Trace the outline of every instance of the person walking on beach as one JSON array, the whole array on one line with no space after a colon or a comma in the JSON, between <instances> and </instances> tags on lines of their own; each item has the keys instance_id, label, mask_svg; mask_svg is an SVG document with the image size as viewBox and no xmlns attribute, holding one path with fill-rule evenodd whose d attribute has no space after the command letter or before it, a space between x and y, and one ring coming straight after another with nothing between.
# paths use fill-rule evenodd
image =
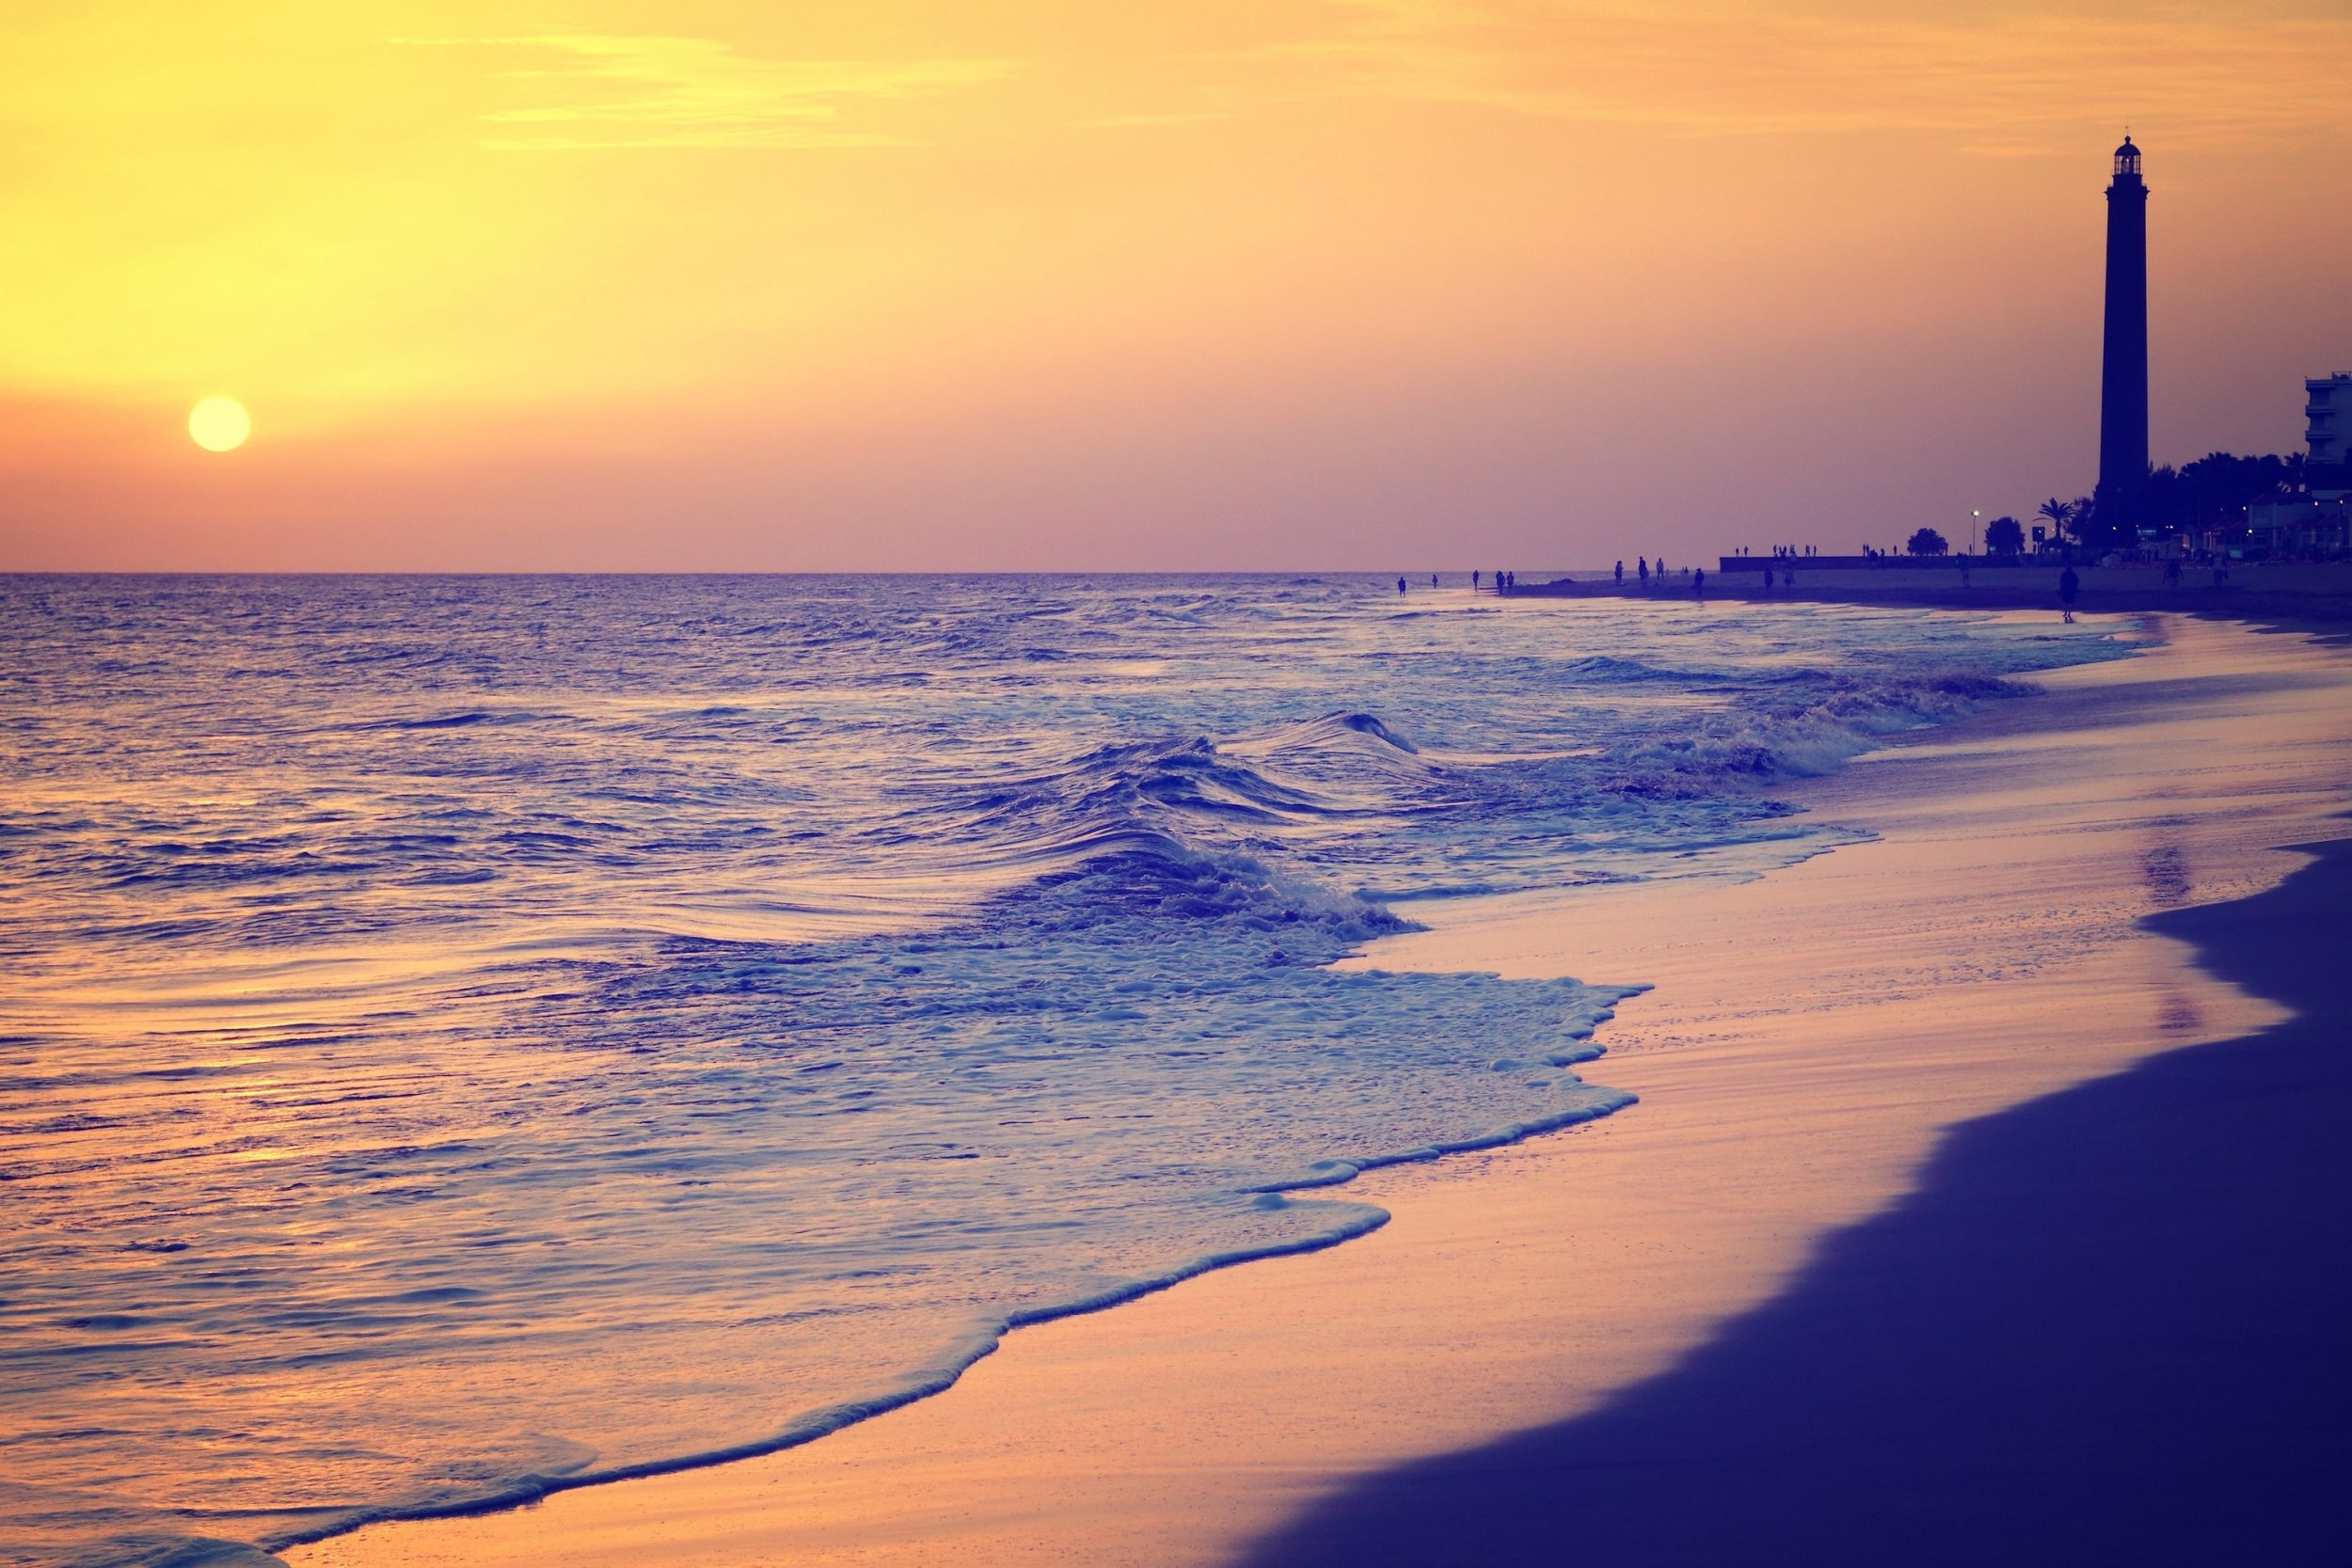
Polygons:
<instances>
[{"instance_id":1,"label":"person walking on beach","mask_svg":"<svg viewBox=\"0 0 2352 1568\"><path fill-rule=\"evenodd\" d=\"M1480 570L1474 569L1471 575L1473 590L1475 593L1480 587L1482 574Z\"/></svg>"},{"instance_id":2,"label":"person walking on beach","mask_svg":"<svg viewBox=\"0 0 2352 1568\"><path fill-rule=\"evenodd\" d=\"M2079 590L2080 580L2073 566L2069 565L2063 570L2058 581L2058 590L2061 600L2063 620L2065 624L2073 624L2074 620L2074 605Z\"/></svg>"},{"instance_id":3,"label":"person walking on beach","mask_svg":"<svg viewBox=\"0 0 2352 1568\"><path fill-rule=\"evenodd\" d=\"M1637 561L1639 586L1645 591L1648 587L1650 574L1646 557L1639 557Z\"/></svg>"},{"instance_id":4,"label":"person walking on beach","mask_svg":"<svg viewBox=\"0 0 2352 1568\"><path fill-rule=\"evenodd\" d=\"M1625 575L1622 560L1620 559L1614 563L1614 582L1616 586L1621 588L1624 580Z\"/></svg>"},{"instance_id":5,"label":"person walking on beach","mask_svg":"<svg viewBox=\"0 0 2352 1568\"><path fill-rule=\"evenodd\" d=\"M1407 593L1406 579L1401 575L1397 581L1397 590L1401 596Z\"/></svg>"},{"instance_id":6,"label":"person walking on beach","mask_svg":"<svg viewBox=\"0 0 2352 1568\"><path fill-rule=\"evenodd\" d=\"M1703 567L1695 569L1693 578L1694 597L1703 603L1706 582L1706 574Z\"/></svg>"}]
</instances>

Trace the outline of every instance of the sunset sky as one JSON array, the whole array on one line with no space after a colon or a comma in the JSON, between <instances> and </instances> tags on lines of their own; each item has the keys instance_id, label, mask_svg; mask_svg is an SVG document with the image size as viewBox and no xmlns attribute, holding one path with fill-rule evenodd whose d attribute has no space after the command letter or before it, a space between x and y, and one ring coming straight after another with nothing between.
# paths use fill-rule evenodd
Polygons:
<instances>
[{"instance_id":1,"label":"sunset sky","mask_svg":"<svg viewBox=\"0 0 2352 1568\"><path fill-rule=\"evenodd\" d=\"M2352 15L2342 3L1919 7L1889 0L1607 4L1410 0L662 3L124 5L14 0L0 85L0 568L782 569L1541 568L1797 540L1840 550L2089 489L2094 472L2103 183L2125 124L2147 151L2155 458L2300 448L2301 376L2352 369ZM189 439L190 407L216 394L251 410L251 439L221 453Z\"/></svg>"}]
</instances>

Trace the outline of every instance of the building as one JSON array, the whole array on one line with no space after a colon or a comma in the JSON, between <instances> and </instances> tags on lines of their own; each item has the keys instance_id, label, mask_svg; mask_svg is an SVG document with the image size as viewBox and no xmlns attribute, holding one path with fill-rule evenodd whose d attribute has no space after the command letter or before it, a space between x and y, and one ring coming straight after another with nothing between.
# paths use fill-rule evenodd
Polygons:
<instances>
[{"instance_id":1,"label":"building","mask_svg":"<svg viewBox=\"0 0 2352 1568\"><path fill-rule=\"evenodd\" d=\"M2307 450L2303 493L2261 498L2249 505L2247 515L2249 542L2263 551L2276 555L2332 552L2352 547L2352 467L2347 461L2347 445L2352 443L2352 373L2337 372L2332 377L2306 379Z\"/></svg>"},{"instance_id":2,"label":"building","mask_svg":"<svg viewBox=\"0 0 2352 1568\"><path fill-rule=\"evenodd\" d=\"M2352 373L2339 372L2328 377L2309 379L2305 381L2307 430L2306 486L2316 499L2342 499L2352 487Z\"/></svg>"},{"instance_id":3,"label":"building","mask_svg":"<svg viewBox=\"0 0 2352 1568\"><path fill-rule=\"evenodd\" d=\"M2339 552L2352 545L2352 501L2340 492L2327 497L2312 494L2282 494L2262 498L2247 505L2247 542L2262 554L2288 557Z\"/></svg>"},{"instance_id":4,"label":"building","mask_svg":"<svg viewBox=\"0 0 2352 1568\"><path fill-rule=\"evenodd\" d=\"M2140 151L2127 135L2114 154L2112 182L2106 191L2107 214L2099 476L2093 503L2102 515L2128 526L2137 522L2137 508L2150 468L2146 215L2147 190L2140 172Z\"/></svg>"}]
</instances>

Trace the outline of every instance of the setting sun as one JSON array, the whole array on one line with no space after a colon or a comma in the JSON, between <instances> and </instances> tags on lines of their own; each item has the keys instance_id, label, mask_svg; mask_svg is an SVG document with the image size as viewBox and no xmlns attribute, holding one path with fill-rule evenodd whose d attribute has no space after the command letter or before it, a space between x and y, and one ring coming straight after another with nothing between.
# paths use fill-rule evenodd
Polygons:
<instances>
[{"instance_id":1,"label":"setting sun","mask_svg":"<svg viewBox=\"0 0 2352 1568\"><path fill-rule=\"evenodd\" d=\"M246 440L251 429L251 421L246 410L233 399L216 396L203 399L195 405L188 418L188 431L197 444L210 451L226 451L238 448Z\"/></svg>"}]
</instances>

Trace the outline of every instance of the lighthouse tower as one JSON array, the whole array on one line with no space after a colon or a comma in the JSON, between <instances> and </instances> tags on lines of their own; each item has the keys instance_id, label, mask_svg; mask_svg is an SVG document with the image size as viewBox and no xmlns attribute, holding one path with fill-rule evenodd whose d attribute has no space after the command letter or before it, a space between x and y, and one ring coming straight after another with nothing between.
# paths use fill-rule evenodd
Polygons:
<instances>
[{"instance_id":1,"label":"lighthouse tower","mask_svg":"<svg viewBox=\"0 0 2352 1568\"><path fill-rule=\"evenodd\" d=\"M2147 309L2146 218L2147 189L2140 174L2140 151L2128 136L2115 151L2112 182L2107 190L2106 257L2099 475L2094 505L2105 517L2129 526L2138 521L2137 509L2150 462Z\"/></svg>"}]
</instances>

